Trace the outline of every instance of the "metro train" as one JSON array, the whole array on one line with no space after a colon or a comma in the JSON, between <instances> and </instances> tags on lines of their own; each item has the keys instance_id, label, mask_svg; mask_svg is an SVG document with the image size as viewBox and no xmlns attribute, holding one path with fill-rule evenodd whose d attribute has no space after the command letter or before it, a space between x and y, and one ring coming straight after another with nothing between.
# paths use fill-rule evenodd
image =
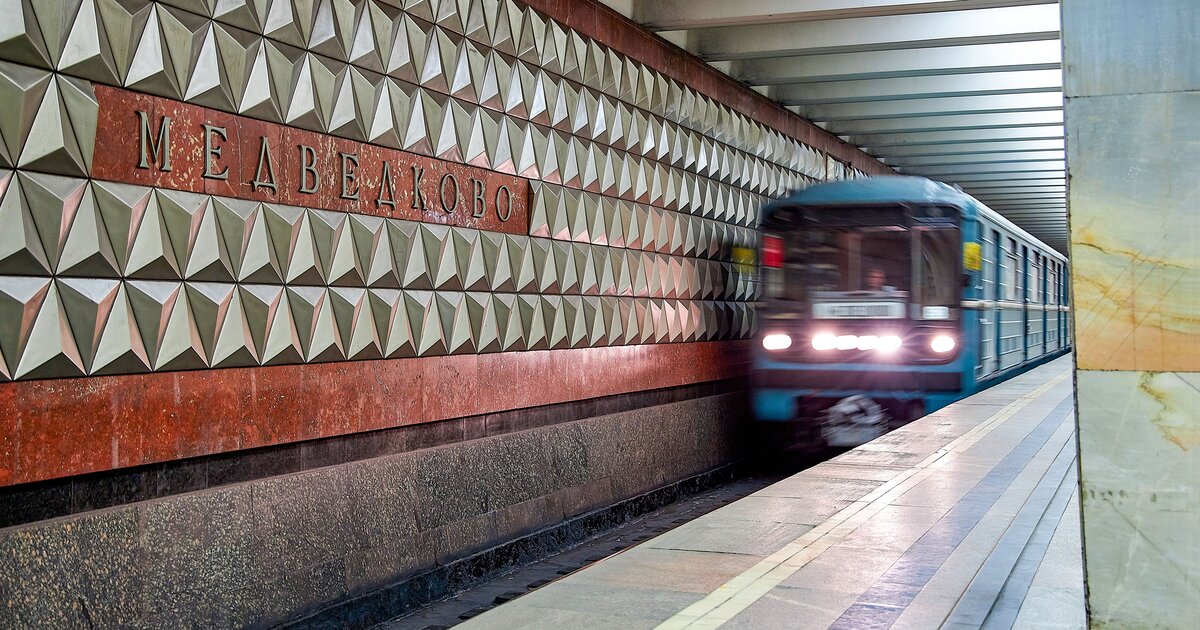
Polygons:
<instances>
[{"instance_id":1,"label":"metro train","mask_svg":"<svg viewBox=\"0 0 1200 630\"><path fill-rule=\"evenodd\" d=\"M814 185L764 207L759 256L763 297L758 339L754 352L753 407L761 426L787 433L792 440L822 440L831 445L854 446L1070 350L1067 259L960 189L919 177L885 176Z\"/></svg>"}]
</instances>

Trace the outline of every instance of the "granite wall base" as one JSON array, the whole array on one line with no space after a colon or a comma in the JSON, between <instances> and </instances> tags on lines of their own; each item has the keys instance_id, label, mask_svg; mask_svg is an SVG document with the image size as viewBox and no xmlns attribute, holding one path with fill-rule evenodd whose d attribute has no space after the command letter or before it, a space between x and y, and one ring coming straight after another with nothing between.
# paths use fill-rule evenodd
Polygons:
<instances>
[{"instance_id":1,"label":"granite wall base","mask_svg":"<svg viewBox=\"0 0 1200 630\"><path fill-rule=\"evenodd\" d=\"M560 522L727 464L737 458L747 414L744 394L733 392L637 409L484 438L282 475L0 529L0 627L160 628L273 626L297 619L337 603L383 589L459 559Z\"/></svg>"}]
</instances>

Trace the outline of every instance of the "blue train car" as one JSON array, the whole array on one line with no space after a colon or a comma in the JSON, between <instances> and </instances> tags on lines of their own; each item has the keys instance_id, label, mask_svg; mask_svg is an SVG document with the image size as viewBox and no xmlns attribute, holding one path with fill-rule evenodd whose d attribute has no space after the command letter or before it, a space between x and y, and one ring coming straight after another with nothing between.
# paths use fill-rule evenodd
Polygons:
<instances>
[{"instance_id":1,"label":"blue train car","mask_svg":"<svg viewBox=\"0 0 1200 630\"><path fill-rule=\"evenodd\" d=\"M764 210L760 256L764 298L754 362L754 409L759 420L785 427L799 439L819 439L846 446L862 442L1069 350L1067 259L959 189L917 177L876 177L813 186L768 205Z\"/></svg>"}]
</instances>

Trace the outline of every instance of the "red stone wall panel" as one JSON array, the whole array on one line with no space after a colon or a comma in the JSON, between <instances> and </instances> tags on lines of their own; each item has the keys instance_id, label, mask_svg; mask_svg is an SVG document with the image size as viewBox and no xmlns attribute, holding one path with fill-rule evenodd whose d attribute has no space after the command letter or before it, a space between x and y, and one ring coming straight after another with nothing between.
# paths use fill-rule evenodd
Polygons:
<instances>
[{"instance_id":1,"label":"red stone wall panel","mask_svg":"<svg viewBox=\"0 0 1200 630\"><path fill-rule=\"evenodd\" d=\"M645 345L212 370L8 383L0 391L0 485L10 485L158 462L460 417L731 378L746 374L746 341Z\"/></svg>"}]
</instances>

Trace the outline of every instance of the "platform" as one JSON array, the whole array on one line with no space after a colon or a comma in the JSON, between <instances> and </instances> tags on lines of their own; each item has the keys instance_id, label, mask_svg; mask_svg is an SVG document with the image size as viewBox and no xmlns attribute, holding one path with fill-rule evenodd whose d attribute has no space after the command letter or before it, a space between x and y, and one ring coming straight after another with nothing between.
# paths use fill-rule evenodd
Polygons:
<instances>
[{"instance_id":1,"label":"platform","mask_svg":"<svg viewBox=\"0 0 1200 630\"><path fill-rule=\"evenodd\" d=\"M861 628L1083 628L1085 624L1070 356L1035 369L557 581L473 619L459 627L482 628Z\"/></svg>"}]
</instances>

